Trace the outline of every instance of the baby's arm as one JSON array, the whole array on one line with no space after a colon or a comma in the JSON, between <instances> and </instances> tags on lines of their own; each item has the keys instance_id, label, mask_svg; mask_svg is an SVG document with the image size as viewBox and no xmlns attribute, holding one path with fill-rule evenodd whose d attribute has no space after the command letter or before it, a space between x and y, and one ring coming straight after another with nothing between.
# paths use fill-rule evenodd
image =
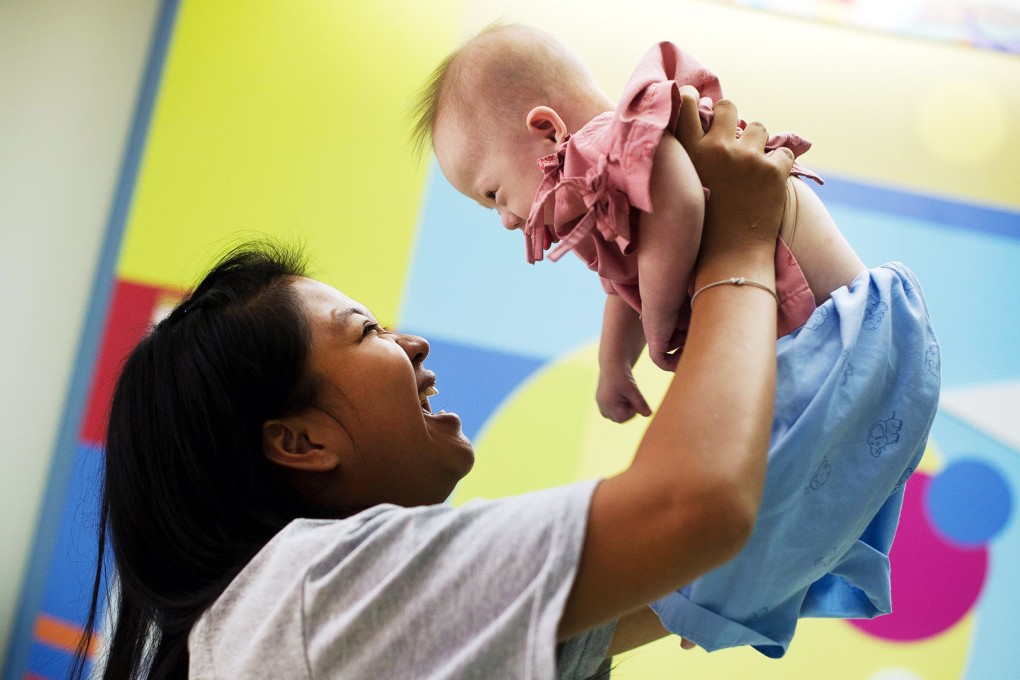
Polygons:
<instances>
[{"instance_id":1,"label":"baby's arm","mask_svg":"<svg viewBox=\"0 0 1020 680\"><path fill-rule=\"evenodd\" d=\"M687 294L700 243L705 204L702 184L689 158L678 140L671 133L666 133L656 150L650 180L650 195L652 211L640 215L637 257L642 311L641 318L651 360L662 369L673 371L679 358L678 353L669 354L682 304Z\"/></svg>"},{"instance_id":2,"label":"baby's arm","mask_svg":"<svg viewBox=\"0 0 1020 680\"><path fill-rule=\"evenodd\" d=\"M816 305L820 305L828 299L831 292L850 284L857 275L865 269L864 264L842 234L822 202L805 181L791 177L788 181L788 196L780 234L795 257L814 295Z\"/></svg>"},{"instance_id":3,"label":"baby's arm","mask_svg":"<svg viewBox=\"0 0 1020 680\"><path fill-rule=\"evenodd\" d=\"M637 413L647 417L652 412L633 379L632 369L645 345L645 341L641 321L636 312L618 295L608 293L605 306L599 352L600 371L596 397L602 416L620 424L630 419Z\"/></svg>"}]
</instances>

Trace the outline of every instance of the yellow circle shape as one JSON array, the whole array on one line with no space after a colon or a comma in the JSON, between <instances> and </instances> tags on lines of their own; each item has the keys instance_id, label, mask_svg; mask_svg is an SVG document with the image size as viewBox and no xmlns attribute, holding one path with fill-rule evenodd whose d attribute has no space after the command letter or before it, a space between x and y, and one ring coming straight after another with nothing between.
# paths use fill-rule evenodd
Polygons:
<instances>
[{"instance_id":1,"label":"yellow circle shape","mask_svg":"<svg viewBox=\"0 0 1020 680\"><path fill-rule=\"evenodd\" d=\"M598 342L590 342L549 362L513 391L492 414L475 440L476 462L471 474L458 485L453 501L457 505L476 497L490 498L516 494L585 479L609 477L625 469L630 463L649 421L639 416L623 425L613 423L600 416L594 397L598 378ZM660 371L643 355L633 371L648 403L656 407L673 374Z\"/></svg>"}]
</instances>

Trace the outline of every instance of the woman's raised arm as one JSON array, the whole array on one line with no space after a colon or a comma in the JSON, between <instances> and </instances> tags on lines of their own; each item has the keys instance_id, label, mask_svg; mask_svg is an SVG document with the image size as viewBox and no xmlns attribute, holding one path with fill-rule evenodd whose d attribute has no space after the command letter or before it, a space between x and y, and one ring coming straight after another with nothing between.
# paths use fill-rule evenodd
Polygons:
<instances>
[{"instance_id":1,"label":"woman's raised arm","mask_svg":"<svg viewBox=\"0 0 1020 680\"><path fill-rule=\"evenodd\" d=\"M629 469L601 483L594 492L580 566L558 630L561 640L643 606L707 572L737 554L752 531L760 500L774 403L776 300L769 292L753 286L724 284L705 289L696 300L685 348L673 380L638 449ZM717 102L712 129L703 134L690 91L685 91L678 133L703 182L711 190L696 274L696 288L738 276L775 290L774 251L792 156L784 150L765 156L766 133L762 126L751 123L739 140L734 137L738 113L731 102Z\"/></svg>"}]
</instances>

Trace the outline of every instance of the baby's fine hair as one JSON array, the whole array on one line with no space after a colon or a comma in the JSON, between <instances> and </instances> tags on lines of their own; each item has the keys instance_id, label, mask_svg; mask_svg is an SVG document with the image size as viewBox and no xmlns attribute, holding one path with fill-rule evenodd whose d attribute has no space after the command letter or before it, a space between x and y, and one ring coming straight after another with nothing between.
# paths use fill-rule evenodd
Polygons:
<instances>
[{"instance_id":1,"label":"baby's fine hair","mask_svg":"<svg viewBox=\"0 0 1020 680\"><path fill-rule=\"evenodd\" d=\"M411 135L415 150L420 156L431 146L435 127L442 112L452 110L463 116L475 116L500 122L538 105L560 106L571 97L596 86L592 75L577 55L550 34L524 24L508 24L497 21L487 26L449 55L437 66L416 96L410 114L413 125Z\"/></svg>"}]
</instances>

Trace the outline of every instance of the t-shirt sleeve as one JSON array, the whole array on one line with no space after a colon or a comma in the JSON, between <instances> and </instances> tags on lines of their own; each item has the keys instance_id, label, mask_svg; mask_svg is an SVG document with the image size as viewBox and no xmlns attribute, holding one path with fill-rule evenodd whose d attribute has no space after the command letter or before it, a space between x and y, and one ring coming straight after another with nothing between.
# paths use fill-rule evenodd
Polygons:
<instances>
[{"instance_id":1,"label":"t-shirt sleeve","mask_svg":"<svg viewBox=\"0 0 1020 680\"><path fill-rule=\"evenodd\" d=\"M580 561L591 497L597 482L592 480L503 499L471 501L459 509L446 505L411 508L380 506L338 524L317 525L309 530L324 532L322 550L308 568L304 590L304 627L309 665L313 677L373 677L482 678L505 677L540 679L588 677L600 668L612 633L612 623L568 641L557 650L556 631Z\"/></svg>"}]
</instances>

